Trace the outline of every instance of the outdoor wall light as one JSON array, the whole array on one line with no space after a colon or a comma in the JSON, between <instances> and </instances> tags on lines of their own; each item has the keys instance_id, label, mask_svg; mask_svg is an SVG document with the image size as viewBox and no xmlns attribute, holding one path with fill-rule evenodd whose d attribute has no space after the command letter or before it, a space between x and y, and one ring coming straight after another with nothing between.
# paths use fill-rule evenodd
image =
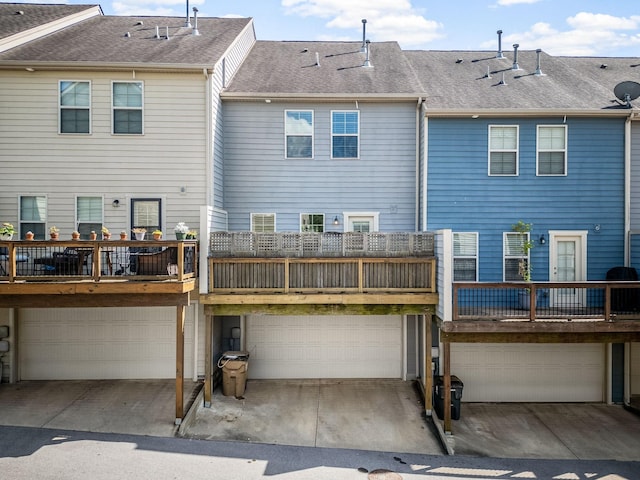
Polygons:
<instances>
[{"instance_id":1,"label":"outdoor wall light","mask_svg":"<svg viewBox=\"0 0 640 480\"><path fill-rule=\"evenodd\" d=\"M596 224L595 226L594 224L594 231L596 232L600 232L601 228L601 225L600 224Z\"/></svg>"},{"instance_id":2,"label":"outdoor wall light","mask_svg":"<svg viewBox=\"0 0 640 480\"><path fill-rule=\"evenodd\" d=\"M115 208L119 207L120 203L121 202L117 199L115 199L114 201L113 199L112 206Z\"/></svg>"},{"instance_id":3,"label":"outdoor wall light","mask_svg":"<svg viewBox=\"0 0 640 480\"><path fill-rule=\"evenodd\" d=\"M539 243L542 245L546 244L545 234L541 234L539 238Z\"/></svg>"},{"instance_id":4,"label":"outdoor wall light","mask_svg":"<svg viewBox=\"0 0 640 480\"><path fill-rule=\"evenodd\" d=\"M333 221L333 225L337 225L335 226L339 225L339 220L338 216L335 216L334 220Z\"/></svg>"}]
</instances>

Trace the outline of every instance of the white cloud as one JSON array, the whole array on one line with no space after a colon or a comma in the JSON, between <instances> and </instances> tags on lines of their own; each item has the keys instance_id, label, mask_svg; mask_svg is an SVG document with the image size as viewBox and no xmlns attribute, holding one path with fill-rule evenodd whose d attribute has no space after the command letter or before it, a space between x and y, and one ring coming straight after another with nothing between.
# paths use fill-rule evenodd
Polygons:
<instances>
[{"instance_id":1,"label":"white cloud","mask_svg":"<svg viewBox=\"0 0 640 480\"><path fill-rule=\"evenodd\" d=\"M186 13L185 0L128 0L124 2L112 2L112 7L115 15L146 16L180 16ZM190 0L190 6L203 5L205 0Z\"/></svg>"},{"instance_id":2,"label":"white cloud","mask_svg":"<svg viewBox=\"0 0 640 480\"><path fill-rule=\"evenodd\" d=\"M609 15L581 12L565 20L570 28L564 31L553 28L549 23L541 22L532 25L528 31L506 35L502 38L507 45L518 43L521 49L530 50L541 48L546 52L555 55L586 56L608 55L612 50L633 45L640 45L640 34L638 30L640 26L640 16L624 17L616 17ZM495 47L495 41L483 43L483 47L490 48Z\"/></svg>"},{"instance_id":3,"label":"white cloud","mask_svg":"<svg viewBox=\"0 0 640 480\"><path fill-rule=\"evenodd\" d=\"M405 48L423 46L427 42L442 37L443 24L429 20L413 7L410 1L405 0L282 0L281 4L284 8L286 14L307 17L312 16L327 19L326 27L330 29L352 30L361 33L363 17L367 19L367 37L374 41L397 41ZM332 39L339 39L338 35L332 37Z\"/></svg>"},{"instance_id":4,"label":"white cloud","mask_svg":"<svg viewBox=\"0 0 640 480\"><path fill-rule=\"evenodd\" d=\"M501 6L509 6L519 4L532 4L538 2L542 0L498 0L497 4Z\"/></svg>"}]
</instances>

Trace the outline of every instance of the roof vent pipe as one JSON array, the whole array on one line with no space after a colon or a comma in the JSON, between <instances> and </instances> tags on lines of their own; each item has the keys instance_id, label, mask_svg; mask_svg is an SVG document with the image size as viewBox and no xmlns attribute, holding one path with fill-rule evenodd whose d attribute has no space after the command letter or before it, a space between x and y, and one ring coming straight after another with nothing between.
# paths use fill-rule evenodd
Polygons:
<instances>
[{"instance_id":1,"label":"roof vent pipe","mask_svg":"<svg viewBox=\"0 0 640 480\"><path fill-rule=\"evenodd\" d=\"M365 61L363 65L363 67L371 68L373 66L370 61L370 40L366 40L366 56Z\"/></svg>"},{"instance_id":2,"label":"roof vent pipe","mask_svg":"<svg viewBox=\"0 0 640 480\"><path fill-rule=\"evenodd\" d=\"M514 52L514 56L513 61L512 70L520 70L520 68L518 64L518 60L517 56L518 52L519 44L513 44Z\"/></svg>"},{"instance_id":3,"label":"roof vent pipe","mask_svg":"<svg viewBox=\"0 0 640 480\"><path fill-rule=\"evenodd\" d=\"M159 39L160 37L159 30L159 26L156 26L155 29L155 38Z\"/></svg>"},{"instance_id":4,"label":"roof vent pipe","mask_svg":"<svg viewBox=\"0 0 640 480\"><path fill-rule=\"evenodd\" d=\"M496 56L496 58L501 59L505 58L502 51L502 35L503 31L502 30L498 30L497 32L498 36L498 50Z\"/></svg>"},{"instance_id":5,"label":"roof vent pipe","mask_svg":"<svg viewBox=\"0 0 640 480\"><path fill-rule=\"evenodd\" d=\"M194 17L194 24L193 28L192 35L197 36L201 35L200 34L198 30L197 23L197 16L198 10L194 5L193 9Z\"/></svg>"},{"instance_id":6,"label":"roof vent pipe","mask_svg":"<svg viewBox=\"0 0 640 480\"><path fill-rule=\"evenodd\" d=\"M362 43L360 52L363 53L367 52L366 51L366 39L365 41L366 35L366 25L367 21L366 19L362 19L363 31Z\"/></svg>"},{"instance_id":7,"label":"roof vent pipe","mask_svg":"<svg viewBox=\"0 0 640 480\"><path fill-rule=\"evenodd\" d=\"M186 19L184 27L189 28L191 28L190 18L189 5L189 0L186 0Z\"/></svg>"},{"instance_id":8,"label":"roof vent pipe","mask_svg":"<svg viewBox=\"0 0 640 480\"><path fill-rule=\"evenodd\" d=\"M169 40L170 39L169 34L169 28L170 27L166 26L166 40Z\"/></svg>"},{"instance_id":9,"label":"roof vent pipe","mask_svg":"<svg viewBox=\"0 0 640 480\"><path fill-rule=\"evenodd\" d=\"M545 76L541 69L541 63L540 58L542 50L541 49L537 49L536 51L537 57L536 69L535 74L537 76Z\"/></svg>"},{"instance_id":10,"label":"roof vent pipe","mask_svg":"<svg viewBox=\"0 0 640 480\"><path fill-rule=\"evenodd\" d=\"M319 54L317 51L315 54L316 58L316 61L315 66L320 67Z\"/></svg>"}]
</instances>

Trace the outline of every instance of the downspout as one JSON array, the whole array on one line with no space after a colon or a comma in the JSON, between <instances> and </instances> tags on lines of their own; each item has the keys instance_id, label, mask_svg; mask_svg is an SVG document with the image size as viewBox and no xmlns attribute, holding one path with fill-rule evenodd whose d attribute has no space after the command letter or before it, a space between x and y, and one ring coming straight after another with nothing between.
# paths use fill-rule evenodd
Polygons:
<instances>
[{"instance_id":1,"label":"downspout","mask_svg":"<svg viewBox=\"0 0 640 480\"><path fill-rule=\"evenodd\" d=\"M629 266L630 258L630 241L629 237L631 228L630 223L630 215L631 201L630 197L631 193L631 119L633 115L633 111L625 120L625 134L624 157L624 212L624 265Z\"/></svg>"},{"instance_id":2,"label":"downspout","mask_svg":"<svg viewBox=\"0 0 640 480\"><path fill-rule=\"evenodd\" d=\"M206 69L202 69L206 80L206 90L205 94L206 108L206 117L205 121L206 135L206 158L205 167L206 177L205 196L206 194L205 204L213 206L214 186L213 172L214 172L213 144L212 123L212 87L213 89L212 79L213 75L209 73Z\"/></svg>"},{"instance_id":3,"label":"downspout","mask_svg":"<svg viewBox=\"0 0 640 480\"><path fill-rule=\"evenodd\" d=\"M416 141L415 139L416 161L415 186L416 190L415 197L415 208L414 231L419 232L420 198L420 122L420 117L422 102L422 98L418 97L416 109L415 128Z\"/></svg>"},{"instance_id":4,"label":"downspout","mask_svg":"<svg viewBox=\"0 0 640 480\"><path fill-rule=\"evenodd\" d=\"M423 231L428 231L427 214L427 210L428 170L428 118L425 110L423 106L423 116L424 120L423 127L423 176L422 180L423 184L423 196L422 200L423 218Z\"/></svg>"}]
</instances>

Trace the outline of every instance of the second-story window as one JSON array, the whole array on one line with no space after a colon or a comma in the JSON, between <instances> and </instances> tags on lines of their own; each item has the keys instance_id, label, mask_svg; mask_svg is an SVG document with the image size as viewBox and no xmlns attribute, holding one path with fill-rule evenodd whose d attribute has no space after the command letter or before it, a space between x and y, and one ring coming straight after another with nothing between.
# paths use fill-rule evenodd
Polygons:
<instances>
[{"instance_id":1,"label":"second-story window","mask_svg":"<svg viewBox=\"0 0 640 480\"><path fill-rule=\"evenodd\" d=\"M90 133L90 123L91 87L89 81L59 81L59 132L63 134L86 134Z\"/></svg>"},{"instance_id":2,"label":"second-story window","mask_svg":"<svg viewBox=\"0 0 640 480\"><path fill-rule=\"evenodd\" d=\"M489 175L494 176L513 176L518 175L518 126L499 126L493 125L489 127Z\"/></svg>"},{"instance_id":3,"label":"second-story window","mask_svg":"<svg viewBox=\"0 0 640 480\"><path fill-rule=\"evenodd\" d=\"M112 111L113 134L143 134L143 86L142 82L113 82L112 103L113 113Z\"/></svg>"},{"instance_id":4,"label":"second-story window","mask_svg":"<svg viewBox=\"0 0 640 480\"><path fill-rule=\"evenodd\" d=\"M559 125L555 126L538 126L537 131L537 175L557 175L561 176L566 175L567 171L566 148L566 140L567 130L565 125Z\"/></svg>"},{"instance_id":5,"label":"second-story window","mask_svg":"<svg viewBox=\"0 0 640 480\"><path fill-rule=\"evenodd\" d=\"M457 233L453 232L453 281L477 281L478 277L478 234L474 232Z\"/></svg>"},{"instance_id":6,"label":"second-story window","mask_svg":"<svg viewBox=\"0 0 640 480\"><path fill-rule=\"evenodd\" d=\"M332 111L331 114L331 153L331 158L336 159L359 158L359 111Z\"/></svg>"},{"instance_id":7,"label":"second-story window","mask_svg":"<svg viewBox=\"0 0 640 480\"><path fill-rule=\"evenodd\" d=\"M300 219L300 232L315 232L317 233L324 232L324 228L325 214L301 214Z\"/></svg>"},{"instance_id":8,"label":"second-story window","mask_svg":"<svg viewBox=\"0 0 640 480\"><path fill-rule=\"evenodd\" d=\"M285 131L286 153L286 158L313 158L313 135L314 131L313 122L313 111L309 110L301 111L285 110Z\"/></svg>"},{"instance_id":9,"label":"second-story window","mask_svg":"<svg viewBox=\"0 0 640 480\"><path fill-rule=\"evenodd\" d=\"M80 234L82 239L90 239L90 231L100 232L103 225L103 201L102 197L79 196L76 199L76 219L77 229Z\"/></svg>"},{"instance_id":10,"label":"second-story window","mask_svg":"<svg viewBox=\"0 0 640 480\"><path fill-rule=\"evenodd\" d=\"M275 214L271 213L251 213L251 231L259 233L268 233L275 232Z\"/></svg>"}]
</instances>

